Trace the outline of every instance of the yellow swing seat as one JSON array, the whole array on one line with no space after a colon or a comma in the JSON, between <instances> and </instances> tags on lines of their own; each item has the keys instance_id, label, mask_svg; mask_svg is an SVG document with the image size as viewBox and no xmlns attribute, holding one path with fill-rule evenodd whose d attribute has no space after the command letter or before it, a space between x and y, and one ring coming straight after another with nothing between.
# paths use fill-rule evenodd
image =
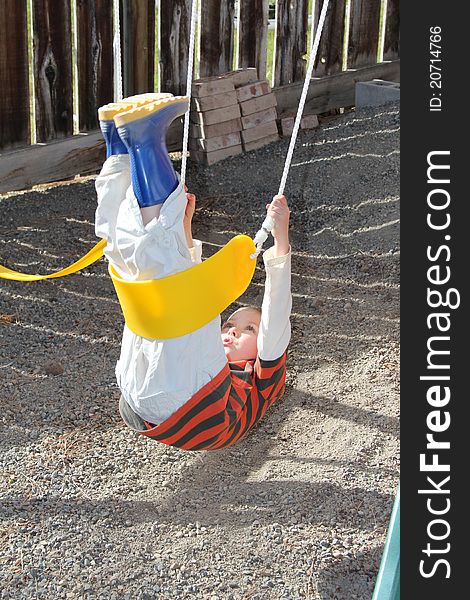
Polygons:
<instances>
[{"instance_id":1,"label":"yellow swing seat","mask_svg":"<svg viewBox=\"0 0 470 600\"><path fill-rule=\"evenodd\" d=\"M207 260L184 271L156 280L132 281L121 279L109 264L109 270L127 325L134 333L143 337L154 339L164 339L182 336L198 329L213 319L245 292L253 276L256 264L256 258L250 258L256 250L256 246L251 238L245 235L238 235L233 238L220 250ZM56 278L74 273L90 265L103 256L106 240L101 240L86 255L67 267L57 272L46 275L21 273L0 265L0 279L4 279L28 282Z\"/></svg>"},{"instance_id":2,"label":"yellow swing seat","mask_svg":"<svg viewBox=\"0 0 470 600\"><path fill-rule=\"evenodd\" d=\"M109 264L109 271L128 327L139 336L152 339L162 339L178 337L196 330L211 321L241 295L245 292L253 276L257 259L250 256L257 250L252 238L245 235L238 235L233 238L220 250L205 261L186 270L157 280L134 281L123 280Z\"/></svg>"}]
</instances>

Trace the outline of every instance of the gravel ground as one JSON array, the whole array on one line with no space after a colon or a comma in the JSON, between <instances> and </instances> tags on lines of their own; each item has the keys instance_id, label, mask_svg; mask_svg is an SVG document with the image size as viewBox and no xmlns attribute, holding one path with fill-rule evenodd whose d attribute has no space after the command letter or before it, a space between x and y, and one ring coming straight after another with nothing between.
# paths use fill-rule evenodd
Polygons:
<instances>
[{"instance_id":1,"label":"gravel ground","mask_svg":"<svg viewBox=\"0 0 470 600\"><path fill-rule=\"evenodd\" d=\"M371 597L398 481L399 437L398 371L399 335L399 107L392 105L357 115L353 112L324 121L318 130L300 135L286 192L292 211L293 281L293 336L290 350L287 393L245 440L225 452L189 453L160 445L127 431L118 414L114 366L119 353L122 318L103 260L75 276L38 283L3 282L0 286L0 384L1 406L0 451L0 598L181 599L227 600L258 599L364 600ZM88 178L66 185L53 185L1 198L0 263L25 271L53 271L71 262L94 244L95 181ZM289 141L283 140L256 152L230 159L206 169L189 166L188 181L199 200L194 234L205 241L206 256L238 232L254 234L263 218L265 204L277 190ZM261 266L242 302L260 302L264 277Z\"/></svg>"}]
</instances>

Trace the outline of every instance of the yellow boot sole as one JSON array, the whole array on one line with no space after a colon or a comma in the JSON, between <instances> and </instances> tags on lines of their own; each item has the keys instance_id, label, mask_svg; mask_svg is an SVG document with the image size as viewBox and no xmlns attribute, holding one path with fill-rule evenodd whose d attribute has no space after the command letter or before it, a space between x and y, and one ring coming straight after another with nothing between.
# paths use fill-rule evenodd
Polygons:
<instances>
[{"instance_id":1,"label":"yellow boot sole","mask_svg":"<svg viewBox=\"0 0 470 600\"><path fill-rule=\"evenodd\" d=\"M169 93L144 93L127 97L120 100L116 102L121 103L131 103L136 105L134 106L139 106L155 101L165 98L173 97L173 94Z\"/></svg>"},{"instance_id":2,"label":"yellow boot sole","mask_svg":"<svg viewBox=\"0 0 470 600\"><path fill-rule=\"evenodd\" d=\"M185 111L189 106L189 99L185 96L176 96L172 97L164 98L139 106L135 107L130 110L122 111L118 111L114 117L114 121L117 128L125 125L128 123L145 118L169 106L180 104L182 109L185 107Z\"/></svg>"},{"instance_id":3,"label":"yellow boot sole","mask_svg":"<svg viewBox=\"0 0 470 600\"><path fill-rule=\"evenodd\" d=\"M98 119L104 121L113 120L118 113L128 111L143 105L166 98L171 98L173 94L165 93L145 93L124 98L116 102L106 104L98 109Z\"/></svg>"}]
</instances>

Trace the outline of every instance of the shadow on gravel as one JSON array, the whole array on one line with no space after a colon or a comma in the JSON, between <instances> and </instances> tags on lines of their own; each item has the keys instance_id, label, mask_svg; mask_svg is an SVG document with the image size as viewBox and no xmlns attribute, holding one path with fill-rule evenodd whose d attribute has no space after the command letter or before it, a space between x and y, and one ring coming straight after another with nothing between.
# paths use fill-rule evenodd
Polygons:
<instances>
[{"instance_id":1,"label":"shadow on gravel","mask_svg":"<svg viewBox=\"0 0 470 600\"><path fill-rule=\"evenodd\" d=\"M314 396L297 390L295 394L296 401L295 404L289 403L290 410L297 406L301 406L303 410L307 409L321 414L345 421L347 426L347 422L363 425L398 438L400 433L400 423L398 417L392 417L376 412L364 409L360 407L347 405L331 398Z\"/></svg>"},{"instance_id":2,"label":"shadow on gravel","mask_svg":"<svg viewBox=\"0 0 470 600\"><path fill-rule=\"evenodd\" d=\"M284 526L296 524L299 519L292 514L302 514L302 522L316 524L332 523L336 527L351 527L351 513L356 511L355 528L367 531L375 530L379 524L378 517L382 514L383 505L394 501L392 496L353 486L345 492L342 486L328 482L276 481L241 481L237 478L226 477L223 484L230 489L230 501L220 501L220 480L210 484L204 476L191 478L191 491L185 491L185 510L176 512L172 498L167 504L163 502L109 498L102 500L89 500L81 498L63 498L47 495L43 496L4 494L0 511L0 521L14 518L37 522L48 516L68 515L82 515L88 519L103 521L103 512L113 514L113 526L120 527L131 521L132 525L161 523L185 525L199 521L201 526L212 527L218 526L241 529L255 522L255 526L264 526L276 522ZM268 497L277 497L275 505ZM199 506L202 498L205 507ZM289 503L284 503L284 498L289 498Z\"/></svg>"},{"instance_id":3,"label":"shadow on gravel","mask_svg":"<svg viewBox=\"0 0 470 600\"><path fill-rule=\"evenodd\" d=\"M378 547L367 552L351 553L345 556L337 556L329 559L329 565L314 571L314 578L311 582L309 591L314 592L316 600L364 600L372 596L380 563L382 547Z\"/></svg>"}]
</instances>

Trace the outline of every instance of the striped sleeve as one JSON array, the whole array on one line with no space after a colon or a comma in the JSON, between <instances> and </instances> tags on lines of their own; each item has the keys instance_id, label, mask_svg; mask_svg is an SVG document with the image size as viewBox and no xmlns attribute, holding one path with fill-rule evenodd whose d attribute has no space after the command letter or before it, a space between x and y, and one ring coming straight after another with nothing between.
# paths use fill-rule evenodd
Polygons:
<instances>
[{"instance_id":1,"label":"striped sleeve","mask_svg":"<svg viewBox=\"0 0 470 600\"><path fill-rule=\"evenodd\" d=\"M283 395L285 389L287 352L284 352L279 359L269 361L258 358L255 364L255 381L257 389L264 400L269 406Z\"/></svg>"},{"instance_id":2,"label":"striped sleeve","mask_svg":"<svg viewBox=\"0 0 470 600\"><path fill-rule=\"evenodd\" d=\"M284 394L286 374L286 352L279 359L271 361L265 361L258 358L255 363L251 378L249 389L245 389L245 399L244 404L238 414L238 419L234 423L214 445L211 449L227 447L235 443L250 431L259 421L271 405ZM238 393L240 389L239 385L233 384L230 393L230 398L240 400ZM232 381L237 376L232 375Z\"/></svg>"}]
</instances>

